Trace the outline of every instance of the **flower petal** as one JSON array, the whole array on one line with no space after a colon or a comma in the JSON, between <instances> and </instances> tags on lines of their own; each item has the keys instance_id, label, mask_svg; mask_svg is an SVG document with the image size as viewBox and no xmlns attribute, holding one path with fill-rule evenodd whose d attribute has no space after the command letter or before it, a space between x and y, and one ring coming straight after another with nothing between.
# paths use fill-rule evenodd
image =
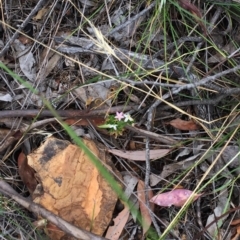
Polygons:
<instances>
[{"instance_id":1,"label":"flower petal","mask_svg":"<svg viewBox=\"0 0 240 240\"><path fill-rule=\"evenodd\" d=\"M132 122L134 121L132 117L131 118L130 114L124 114L124 118L125 116L124 122L129 122L127 121Z\"/></svg>"},{"instance_id":2,"label":"flower petal","mask_svg":"<svg viewBox=\"0 0 240 240\"><path fill-rule=\"evenodd\" d=\"M124 116L123 112L116 112L116 114L115 118L119 120L119 121L124 118Z\"/></svg>"}]
</instances>

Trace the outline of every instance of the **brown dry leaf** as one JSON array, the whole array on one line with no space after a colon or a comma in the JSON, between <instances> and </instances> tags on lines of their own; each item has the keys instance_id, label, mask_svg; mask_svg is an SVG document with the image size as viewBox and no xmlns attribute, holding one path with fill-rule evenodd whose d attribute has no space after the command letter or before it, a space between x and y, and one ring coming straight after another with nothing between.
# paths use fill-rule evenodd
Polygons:
<instances>
[{"instance_id":1,"label":"brown dry leaf","mask_svg":"<svg viewBox=\"0 0 240 240\"><path fill-rule=\"evenodd\" d=\"M240 219L236 219L232 221L230 225L233 226L234 226L235 232L234 236L233 234L231 240L238 240L240 236Z\"/></svg>"},{"instance_id":2,"label":"brown dry leaf","mask_svg":"<svg viewBox=\"0 0 240 240\"><path fill-rule=\"evenodd\" d=\"M62 57L59 54L55 53L54 52L53 56L50 56L52 57L48 59L47 64L45 67L44 72L44 76L47 77L51 72L57 64L59 60Z\"/></svg>"},{"instance_id":3,"label":"brown dry leaf","mask_svg":"<svg viewBox=\"0 0 240 240\"><path fill-rule=\"evenodd\" d=\"M137 189L138 195L139 200L140 198L139 204L142 218L143 228L143 237L148 230L151 225L152 222L151 217L149 211L150 210L146 207L145 192L145 186L143 181L139 180ZM148 192L148 196L149 200L153 197L153 193L151 189ZM154 204L152 203L150 203L150 207L153 212L154 209Z\"/></svg>"},{"instance_id":4,"label":"brown dry leaf","mask_svg":"<svg viewBox=\"0 0 240 240\"><path fill-rule=\"evenodd\" d=\"M98 235L102 235L106 229L111 219L113 209L117 200L117 196L103 177L99 173L97 169L92 163L85 153L78 147L68 142L51 137L47 139L45 143L39 148L28 156L29 165L34 168L38 175L38 178L42 185L44 192L41 196L36 197L34 201L65 220L81 228L94 233ZM100 159L107 164L110 159L110 157L101 151L93 141L87 140L83 140L87 147ZM48 230L50 238L56 240L64 236L64 233L60 231L52 231ZM112 168L108 165L110 170Z\"/></svg>"},{"instance_id":5,"label":"brown dry leaf","mask_svg":"<svg viewBox=\"0 0 240 240\"><path fill-rule=\"evenodd\" d=\"M232 221L230 225L232 225L232 226L240 224L240 219L236 219Z\"/></svg>"},{"instance_id":6,"label":"brown dry leaf","mask_svg":"<svg viewBox=\"0 0 240 240\"><path fill-rule=\"evenodd\" d=\"M193 120L187 121L177 118L178 119L175 119L169 122L170 125L180 130L196 130L200 128L199 124L198 126L194 121L191 121Z\"/></svg>"},{"instance_id":7,"label":"brown dry leaf","mask_svg":"<svg viewBox=\"0 0 240 240\"><path fill-rule=\"evenodd\" d=\"M105 237L108 239L114 240L118 240L128 220L130 212L128 208L125 205L125 207L118 215L114 220L113 218L114 224L114 226L111 226L109 227Z\"/></svg>"},{"instance_id":8,"label":"brown dry leaf","mask_svg":"<svg viewBox=\"0 0 240 240\"><path fill-rule=\"evenodd\" d=\"M189 168L194 165L197 157L202 154L199 153L184 160L179 162L177 162L170 164L164 165L163 169L160 175L161 180L162 179L166 179L166 177L167 177L173 173L174 173L180 170L185 170Z\"/></svg>"},{"instance_id":9,"label":"brown dry leaf","mask_svg":"<svg viewBox=\"0 0 240 240\"><path fill-rule=\"evenodd\" d=\"M145 155L146 151L144 150L140 151L125 151L114 149L108 149L109 152L120 157L125 158L129 160L138 161L144 161L146 160L146 156ZM150 150L150 159L157 159L161 158L171 151L171 149L158 149L156 150Z\"/></svg>"},{"instance_id":10,"label":"brown dry leaf","mask_svg":"<svg viewBox=\"0 0 240 240\"><path fill-rule=\"evenodd\" d=\"M239 224L236 228L236 234L230 239L233 240L238 240L240 236L240 228Z\"/></svg>"},{"instance_id":11,"label":"brown dry leaf","mask_svg":"<svg viewBox=\"0 0 240 240\"><path fill-rule=\"evenodd\" d=\"M38 11L37 15L34 17L33 18L34 21L41 20L45 14L46 14L49 9L47 8L42 8L42 9Z\"/></svg>"},{"instance_id":12,"label":"brown dry leaf","mask_svg":"<svg viewBox=\"0 0 240 240\"><path fill-rule=\"evenodd\" d=\"M188 11L190 11L193 15L193 16L197 22L201 27L204 35L207 36L207 32L206 27L203 22L202 19L202 15L200 9L189 1L187 0L178 0L178 2L180 6Z\"/></svg>"},{"instance_id":13,"label":"brown dry leaf","mask_svg":"<svg viewBox=\"0 0 240 240\"><path fill-rule=\"evenodd\" d=\"M96 106L94 107L102 108L111 106L111 104L114 99L116 95L116 94L115 90L119 88L119 83L114 80L109 80L111 81L101 82L95 83L91 85L85 86L80 87L74 90L73 92L75 96L85 103L86 106L93 102L95 106L100 100L101 102L100 106ZM97 100L97 102L94 101Z\"/></svg>"},{"instance_id":14,"label":"brown dry leaf","mask_svg":"<svg viewBox=\"0 0 240 240\"><path fill-rule=\"evenodd\" d=\"M137 146L136 148L136 142L132 140L130 140L129 145L130 150L136 150Z\"/></svg>"},{"instance_id":15,"label":"brown dry leaf","mask_svg":"<svg viewBox=\"0 0 240 240\"><path fill-rule=\"evenodd\" d=\"M22 136L22 133L21 132L17 130L17 131L8 130L4 131L3 129L0 129L0 139L3 138L4 138L4 141L1 142L0 147L0 153L4 153L5 150L15 142L19 140ZM6 133L6 134L4 137L3 135L5 131Z\"/></svg>"},{"instance_id":16,"label":"brown dry leaf","mask_svg":"<svg viewBox=\"0 0 240 240\"><path fill-rule=\"evenodd\" d=\"M57 64L61 57L59 54L52 52L54 51L49 51L49 49L45 48L42 53L40 59L39 64L39 68L41 68L40 79L45 79L51 72Z\"/></svg>"},{"instance_id":17,"label":"brown dry leaf","mask_svg":"<svg viewBox=\"0 0 240 240\"><path fill-rule=\"evenodd\" d=\"M37 185L37 181L35 177L35 172L33 168L32 168L28 165L28 161L26 155L22 152L21 152L18 157L18 169L20 177L23 182L28 189L31 195L33 194L34 190L35 190Z\"/></svg>"},{"instance_id":18,"label":"brown dry leaf","mask_svg":"<svg viewBox=\"0 0 240 240\"><path fill-rule=\"evenodd\" d=\"M32 43L32 40L28 37L24 35L20 35L18 39L22 44L26 45Z\"/></svg>"},{"instance_id":19,"label":"brown dry leaf","mask_svg":"<svg viewBox=\"0 0 240 240\"><path fill-rule=\"evenodd\" d=\"M213 240L216 236L216 234L219 234L219 236L221 232L224 231L223 225L224 221L228 218L229 214L227 214L223 216L221 215L224 213L228 213L230 206L228 199L229 198L229 194L227 190L225 189L220 192L219 191L219 195L215 197L216 206L215 207L213 210L213 213L208 216L205 227L207 227L207 231L210 237L211 236ZM221 221L215 221L217 217L219 217L222 216L221 218ZM228 181L227 179L224 184L223 182L223 187ZM215 222L209 226L208 225L213 222Z\"/></svg>"},{"instance_id":20,"label":"brown dry leaf","mask_svg":"<svg viewBox=\"0 0 240 240\"><path fill-rule=\"evenodd\" d=\"M18 57L19 62L21 70L28 79L29 80L33 83L36 79L37 74L36 73L36 63L32 50L31 46L26 46L23 44L17 39L13 41L13 47L15 48L17 57Z\"/></svg>"},{"instance_id":21,"label":"brown dry leaf","mask_svg":"<svg viewBox=\"0 0 240 240\"><path fill-rule=\"evenodd\" d=\"M188 169L194 165L195 164L195 160L200 154L195 155L197 156L192 156L183 161L178 162L166 165L164 165L163 170L162 170L160 175L157 175L153 173L150 174L150 185L151 187L156 186L159 182L164 180L170 175L179 171L182 171Z\"/></svg>"},{"instance_id":22,"label":"brown dry leaf","mask_svg":"<svg viewBox=\"0 0 240 240\"><path fill-rule=\"evenodd\" d=\"M114 221L114 225L109 227L106 234L105 238L113 240L118 240L128 220L130 213L129 209L125 206L125 207L118 215L113 221ZM127 172L122 172L124 184L126 187L124 191L125 197L130 200L130 202L134 204L135 208L138 209L138 199L137 199L135 194L133 194L136 186L138 182L138 178L133 175L129 172L125 171ZM136 221L137 216L133 215L132 216L133 220Z\"/></svg>"}]
</instances>

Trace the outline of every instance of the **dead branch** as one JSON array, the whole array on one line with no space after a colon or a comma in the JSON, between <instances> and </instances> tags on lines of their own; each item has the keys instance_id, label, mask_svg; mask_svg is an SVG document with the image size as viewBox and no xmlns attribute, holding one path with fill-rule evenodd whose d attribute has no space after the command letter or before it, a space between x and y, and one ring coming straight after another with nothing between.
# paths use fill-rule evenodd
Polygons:
<instances>
[{"instance_id":1,"label":"dead branch","mask_svg":"<svg viewBox=\"0 0 240 240\"><path fill-rule=\"evenodd\" d=\"M22 206L30 211L34 212L35 214L40 215L44 218L45 218L49 221L68 234L79 239L92 240L104 240L105 238L96 235L76 227L70 224L64 220L49 211L38 205L23 197L14 190L9 184L2 180L0 180L0 192L14 200Z\"/></svg>"},{"instance_id":2,"label":"dead branch","mask_svg":"<svg viewBox=\"0 0 240 240\"><path fill-rule=\"evenodd\" d=\"M39 1L38 1L37 5L33 8L31 12L23 22L13 35L5 45L1 51L0 54L0 58L7 52L10 46L13 42L18 36L20 32L24 29L32 18L38 11L39 10L46 0L41 0ZM0 22L4 25L4 23L5 22L1 21Z\"/></svg>"},{"instance_id":3,"label":"dead branch","mask_svg":"<svg viewBox=\"0 0 240 240\"><path fill-rule=\"evenodd\" d=\"M110 113L114 113L122 111L127 111L135 109L137 109L137 106L126 106L122 105L124 106L118 106L106 109L100 110L56 110L57 115L61 117L76 118L93 118L97 116L98 115L105 115ZM6 110L0 111L0 118L25 117L37 117L35 116L44 117L52 117L56 116L49 110L45 110L29 109L27 110L13 110L15 111L10 110Z\"/></svg>"}]
</instances>

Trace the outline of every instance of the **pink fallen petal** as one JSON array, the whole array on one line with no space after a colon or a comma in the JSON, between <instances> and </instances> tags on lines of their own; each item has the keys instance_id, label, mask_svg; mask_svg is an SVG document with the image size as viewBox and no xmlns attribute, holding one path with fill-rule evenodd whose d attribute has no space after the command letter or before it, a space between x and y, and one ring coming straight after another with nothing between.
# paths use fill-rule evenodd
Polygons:
<instances>
[{"instance_id":1,"label":"pink fallen petal","mask_svg":"<svg viewBox=\"0 0 240 240\"><path fill-rule=\"evenodd\" d=\"M175 189L169 192L158 194L151 199L150 202L152 202L160 206L169 207L173 205L173 206L180 207L184 205L185 203L189 198L192 193L192 191L185 189ZM193 200L195 201L195 200L199 198L202 194L194 194Z\"/></svg>"}]
</instances>

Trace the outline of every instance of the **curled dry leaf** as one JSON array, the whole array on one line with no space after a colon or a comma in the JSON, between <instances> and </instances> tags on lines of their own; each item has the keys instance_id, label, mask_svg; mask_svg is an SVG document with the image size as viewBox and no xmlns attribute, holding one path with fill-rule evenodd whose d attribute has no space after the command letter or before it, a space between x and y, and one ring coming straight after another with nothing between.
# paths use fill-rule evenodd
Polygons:
<instances>
[{"instance_id":1,"label":"curled dry leaf","mask_svg":"<svg viewBox=\"0 0 240 240\"><path fill-rule=\"evenodd\" d=\"M18 157L18 169L20 177L23 182L28 189L31 195L33 194L34 190L35 190L37 185L37 181L35 177L35 172L33 168L28 165L28 161L26 155L22 152L21 152Z\"/></svg>"},{"instance_id":2,"label":"curled dry leaf","mask_svg":"<svg viewBox=\"0 0 240 240\"><path fill-rule=\"evenodd\" d=\"M149 212L150 210L146 207L145 190L145 186L143 181L139 180L137 189L138 193L139 203L141 214L143 226L143 237L148 230L151 225L152 222L151 217ZM150 200L153 196L153 193L151 189L149 189L148 193L148 197ZM150 203L150 208L153 212L154 208L154 204Z\"/></svg>"},{"instance_id":3,"label":"curled dry leaf","mask_svg":"<svg viewBox=\"0 0 240 240\"><path fill-rule=\"evenodd\" d=\"M32 20L37 21L42 19L45 14L46 16L46 12L47 13L49 9L44 7L45 8L40 9L35 17L32 18L34 19Z\"/></svg>"},{"instance_id":4,"label":"curled dry leaf","mask_svg":"<svg viewBox=\"0 0 240 240\"><path fill-rule=\"evenodd\" d=\"M190 130L188 131L193 130L197 130L201 127L198 125L193 121L192 120L188 121L186 121L178 118L176 119L175 119L169 122L170 125L180 130L187 130L185 131Z\"/></svg>"},{"instance_id":5,"label":"curled dry leaf","mask_svg":"<svg viewBox=\"0 0 240 240\"><path fill-rule=\"evenodd\" d=\"M180 6L187 10L188 11L190 11L193 15L198 23L201 27L204 35L206 36L207 35L207 31L206 27L202 21L202 15L200 9L193 4L188 0L178 0Z\"/></svg>"},{"instance_id":6,"label":"curled dry leaf","mask_svg":"<svg viewBox=\"0 0 240 240\"><path fill-rule=\"evenodd\" d=\"M20 67L25 76L32 82L36 80L36 65L35 67L36 62L32 52L30 46L28 47L23 44L17 39L13 42L13 45L16 50L20 65Z\"/></svg>"},{"instance_id":7,"label":"curled dry leaf","mask_svg":"<svg viewBox=\"0 0 240 240\"><path fill-rule=\"evenodd\" d=\"M0 153L2 153L10 146L15 142L21 138L22 137L22 133L21 132L17 130L18 131L6 130L0 129L0 138L4 138L4 142L3 140L1 145L0 143ZM5 131L7 133L6 135L2 137L2 135ZM11 133L8 133L9 132Z\"/></svg>"},{"instance_id":8,"label":"curled dry leaf","mask_svg":"<svg viewBox=\"0 0 240 240\"><path fill-rule=\"evenodd\" d=\"M30 38L24 35L20 35L18 39L23 45L26 45L31 43L32 41Z\"/></svg>"},{"instance_id":9,"label":"curled dry leaf","mask_svg":"<svg viewBox=\"0 0 240 240\"><path fill-rule=\"evenodd\" d=\"M163 169L160 175L160 179L164 179L173 173L180 170L182 171L188 169L194 165L196 161L196 158L201 154L196 154L182 161L173 163L171 164L164 165Z\"/></svg>"},{"instance_id":10,"label":"curled dry leaf","mask_svg":"<svg viewBox=\"0 0 240 240\"><path fill-rule=\"evenodd\" d=\"M13 101L12 100L12 96L8 93L6 93L0 92L0 101L9 102Z\"/></svg>"},{"instance_id":11,"label":"curled dry leaf","mask_svg":"<svg viewBox=\"0 0 240 240\"><path fill-rule=\"evenodd\" d=\"M158 194L151 199L150 202L152 202L160 206L167 207L173 206L180 207L184 205L189 198L192 193L192 191L185 189L174 189L174 190L164 193L162 193ZM199 198L202 194L194 194L193 200L195 201L195 200Z\"/></svg>"},{"instance_id":12,"label":"curled dry leaf","mask_svg":"<svg viewBox=\"0 0 240 240\"><path fill-rule=\"evenodd\" d=\"M238 240L240 236L240 219L236 219L232 221L230 225L235 227L232 227L232 230L231 232L234 232L233 230L235 230L235 231L235 235L232 235L232 236L231 240Z\"/></svg>"},{"instance_id":13,"label":"curled dry leaf","mask_svg":"<svg viewBox=\"0 0 240 240\"><path fill-rule=\"evenodd\" d=\"M119 84L119 83L114 80L110 80L112 81L101 82L95 83L91 85L88 85L84 86L74 89L73 93L74 93L76 97L77 97L87 105L88 105L93 102L96 106L93 107L100 107L102 108L111 106L111 103L114 99L116 95L116 91L120 85ZM101 104L98 106L97 102ZM94 101L97 100L96 102Z\"/></svg>"},{"instance_id":14,"label":"curled dry leaf","mask_svg":"<svg viewBox=\"0 0 240 240\"><path fill-rule=\"evenodd\" d=\"M56 66L61 57L60 55L54 52L49 50L48 48L44 48L40 56L40 60L38 66L39 70L40 68L41 70L39 74L39 79L43 80L44 79L49 75ZM64 74L60 75L64 78Z\"/></svg>"},{"instance_id":15,"label":"curled dry leaf","mask_svg":"<svg viewBox=\"0 0 240 240\"><path fill-rule=\"evenodd\" d=\"M145 157L146 152L145 150L139 151L125 151L114 149L108 149L109 152L120 157L125 158L129 160L138 161L145 161L146 159L146 155ZM171 149L156 149L154 150L150 150L150 159L157 159L161 158L171 151Z\"/></svg>"},{"instance_id":16,"label":"curled dry leaf","mask_svg":"<svg viewBox=\"0 0 240 240\"><path fill-rule=\"evenodd\" d=\"M130 213L129 209L125 206L125 208L119 213L117 217L113 219L114 223L114 225L109 227L108 230L108 231L105 237L108 239L114 240L118 240L128 220Z\"/></svg>"},{"instance_id":17,"label":"curled dry leaf","mask_svg":"<svg viewBox=\"0 0 240 240\"><path fill-rule=\"evenodd\" d=\"M108 229L105 237L108 239L114 240L118 240L128 220L130 213L129 209L126 205L124 208L113 221L114 221L114 225L109 227ZM130 199L130 202L134 203L135 202L136 202L135 206L138 210L137 202L138 204L137 199L133 193L136 186L138 182L138 178L128 172L123 172L123 176L124 184L126 187L124 193L127 199ZM136 219L137 218L133 215L132 214L133 219Z\"/></svg>"},{"instance_id":18,"label":"curled dry leaf","mask_svg":"<svg viewBox=\"0 0 240 240\"><path fill-rule=\"evenodd\" d=\"M240 224L240 219L236 219L234 220L229 224L232 226Z\"/></svg>"},{"instance_id":19,"label":"curled dry leaf","mask_svg":"<svg viewBox=\"0 0 240 240\"><path fill-rule=\"evenodd\" d=\"M217 233L220 234L221 230L225 229L223 228L222 228L224 221L228 218L229 214L227 214L230 208L230 204L228 200L228 196L229 194L227 190L225 189L221 191L217 197L215 197L216 201L216 206L213 210L213 213L209 215L206 222L206 226L208 234L213 238L211 239L215 239ZM216 218L222 216L221 219L221 221L216 221ZM228 180L226 180L224 184L223 182L223 186L228 183ZM222 215L223 213L227 213L223 216Z\"/></svg>"}]
</instances>

